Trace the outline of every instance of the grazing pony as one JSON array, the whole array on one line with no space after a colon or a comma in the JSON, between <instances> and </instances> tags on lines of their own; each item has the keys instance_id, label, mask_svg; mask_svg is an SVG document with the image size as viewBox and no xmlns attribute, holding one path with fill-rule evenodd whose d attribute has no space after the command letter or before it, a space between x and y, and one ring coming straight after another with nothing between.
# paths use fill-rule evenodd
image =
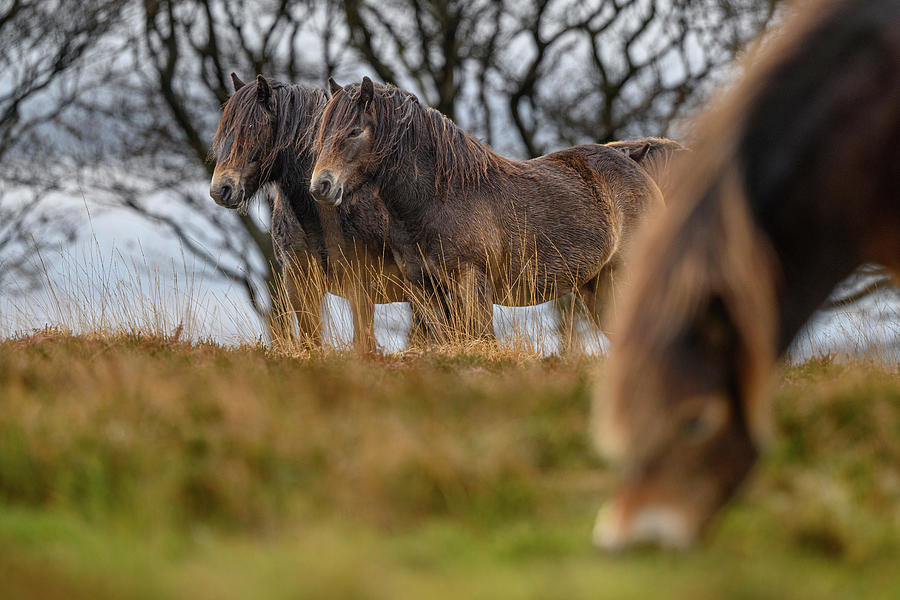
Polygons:
<instances>
[{"instance_id":1,"label":"grazing pony","mask_svg":"<svg viewBox=\"0 0 900 600\"><path fill-rule=\"evenodd\" d=\"M390 216L390 245L408 281L432 299L433 318L440 329L453 317L462 323L462 333L478 337L492 336L492 303L520 306L537 304L573 291L578 292L598 324L622 265L624 249L632 233L651 209L662 206L661 192L646 171L622 151L598 144L579 146L527 161L512 161L498 155L434 109L422 105L414 95L389 85L376 85L367 77L359 84L333 87L333 96L326 107L315 143L318 155L310 187L315 199L326 205L341 205L344 196L367 184L376 186Z\"/></svg>"},{"instance_id":2,"label":"grazing pony","mask_svg":"<svg viewBox=\"0 0 900 600\"><path fill-rule=\"evenodd\" d=\"M836 284L863 263L880 263L896 271L900 266L900 187L897 168L900 157L900 0L841 0L813 3L763 47L763 54L750 64L742 81L706 114L700 125L699 145L683 160L667 214L648 227L635 249L635 271L623 306L607 370L606 391L596 398L592 428L597 444L631 466L614 498L601 511L593 534L597 546L616 550L641 541L681 547L694 541L738 488L757 459L757 447L770 425L766 387L773 363Z\"/></svg>"},{"instance_id":3,"label":"grazing pony","mask_svg":"<svg viewBox=\"0 0 900 600\"><path fill-rule=\"evenodd\" d=\"M387 247L387 211L371 187L362 189L340 208L323 206L314 202L309 192L309 177L314 161L312 141L327 99L324 90L300 85L288 85L258 76L255 85L246 85L232 73L235 92L225 105L212 148L216 163L209 194L221 206L245 211L250 200L262 186L272 185L276 191L272 212L272 234L276 257L281 266L288 301L297 318L301 338L306 341L321 341L321 301L326 290L345 297L350 301L354 325L354 343L360 349L374 349L374 303L401 301L405 299L399 272Z\"/></svg>"}]
</instances>

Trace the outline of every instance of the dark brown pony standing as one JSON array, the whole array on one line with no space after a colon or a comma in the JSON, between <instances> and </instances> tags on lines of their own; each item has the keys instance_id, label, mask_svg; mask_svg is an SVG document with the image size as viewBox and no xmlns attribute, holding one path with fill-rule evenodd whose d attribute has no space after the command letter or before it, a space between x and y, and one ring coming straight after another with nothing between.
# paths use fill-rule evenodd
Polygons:
<instances>
[{"instance_id":1,"label":"dark brown pony standing","mask_svg":"<svg viewBox=\"0 0 900 600\"><path fill-rule=\"evenodd\" d=\"M605 381L607 392L597 397L593 427L597 444L624 459L631 469L613 500L600 512L594 534L596 545L615 550L643 540L678 546L692 542L740 486L757 459L757 445L769 426L767 382L775 357L784 352L805 321L828 296L834 285L863 263L880 263L897 271L900 260L900 0L841 0L811 3L751 62L741 83L709 111L701 124L699 145L683 162L668 213L649 228L636 249L634 279L625 298Z\"/></svg>"},{"instance_id":2,"label":"dark brown pony standing","mask_svg":"<svg viewBox=\"0 0 900 600\"><path fill-rule=\"evenodd\" d=\"M296 316L302 339L320 341L322 296L326 290L350 300L354 324L354 343L358 348L373 349L375 345L373 326L374 303L402 301L405 297L399 272L387 247L387 212L372 188L361 190L339 209L315 203L309 192L309 176L315 159L312 143L327 97L322 89L300 85L290 85L258 77L254 85L245 85L232 73L235 92L225 106L212 148L216 163L209 193L217 203L228 208L245 210L250 200L262 186L273 185L276 191L272 212L272 233L276 256L281 265L288 300Z\"/></svg>"},{"instance_id":3,"label":"dark brown pony standing","mask_svg":"<svg viewBox=\"0 0 900 600\"><path fill-rule=\"evenodd\" d=\"M621 270L625 245L647 212L663 205L659 189L644 169L620 150L595 144L575 147L528 161L512 161L498 155L435 110L422 105L414 95L389 85L375 85L366 77L361 84L340 87L335 84L315 142L319 153L310 188L317 200L326 205L340 204L345 194L367 184L375 184L390 214L390 244L408 280L440 303L436 312L439 325L452 314L462 318L464 334L490 337L492 304L533 305L575 290L598 321Z\"/></svg>"}]
</instances>

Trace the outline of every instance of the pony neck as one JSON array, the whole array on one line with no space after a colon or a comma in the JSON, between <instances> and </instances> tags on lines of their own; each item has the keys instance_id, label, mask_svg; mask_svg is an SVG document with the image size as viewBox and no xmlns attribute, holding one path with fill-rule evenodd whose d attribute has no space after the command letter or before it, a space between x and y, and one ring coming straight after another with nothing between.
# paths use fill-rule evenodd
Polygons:
<instances>
[{"instance_id":1,"label":"pony neck","mask_svg":"<svg viewBox=\"0 0 900 600\"><path fill-rule=\"evenodd\" d=\"M274 160L268 180L279 186L284 193L293 196L303 195L304 191L309 196L309 182L315 155L308 149L298 153L290 150L280 150Z\"/></svg>"},{"instance_id":2,"label":"pony neck","mask_svg":"<svg viewBox=\"0 0 900 600\"><path fill-rule=\"evenodd\" d=\"M317 89L291 85L275 87L278 102L274 155L267 179L281 188L282 192L290 198L294 205L299 198L312 204L313 200L309 192L309 181L315 158L315 154L312 148L312 133L317 129L324 105L324 95Z\"/></svg>"},{"instance_id":3,"label":"pony neck","mask_svg":"<svg viewBox=\"0 0 900 600\"><path fill-rule=\"evenodd\" d=\"M299 154L286 150L280 152L273 169L277 176L271 179L271 183L275 184L289 203L294 213L307 233L313 236L319 230L318 215L315 201L309 189L310 176L314 162L314 156L311 151L306 151Z\"/></svg>"},{"instance_id":4,"label":"pony neck","mask_svg":"<svg viewBox=\"0 0 900 600\"><path fill-rule=\"evenodd\" d=\"M427 108L416 102L398 107L388 103L388 110L409 110L408 114L385 121L395 130L388 135L388 147L379 160L374 179L382 191L385 203L393 218L407 221L422 217L426 213L434 215L450 197L456 205L465 205L470 197L499 174L518 171L517 164L496 154L488 147L467 133L435 109Z\"/></svg>"},{"instance_id":5,"label":"pony neck","mask_svg":"<svg viewBox=\"0 0 900 600\"><path fill-rule=\"evenodd\" d=\"M831 232L839 229L835 226L818 229L811 227L804 228L803 236L797 236L797 225L808 221L810 215L800 213L811 209L800 202L793 200L776 209L757 212L754 216L778 259L776 274L776 294L778 310L778 325L777 349L779 354L785 353L812 315L827 299L835 285L852 273L857 264L857 254L852 240L844 236L834 236Z\"/></svg>"}]
</instances>

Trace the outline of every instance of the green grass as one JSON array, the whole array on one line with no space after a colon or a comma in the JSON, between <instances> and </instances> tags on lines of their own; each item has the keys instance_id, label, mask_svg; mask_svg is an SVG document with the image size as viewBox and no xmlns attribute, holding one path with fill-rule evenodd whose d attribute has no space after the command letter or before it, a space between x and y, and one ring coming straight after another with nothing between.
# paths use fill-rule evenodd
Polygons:
<instances>
[{"instance_id":1,"label":"green grass","mask_svg":"<svg viewBox=\"0 0 900 600\"><path fill-rule=\"evenodd\" d=\"M593 359L537 359L520 352L489 348L373 358L329 353L299 360L252 346L235 349L136 336L96 337L48 333L0 343L0 579L3 598L711 598L900 598L896 567L900 562L900 380L895 373L859 365L844 366L822 361L784 369L776 385L777 437L751 482L701 547L684 553L641 552L619 556L601 556L589 546L593 515L615 481L585 437Z\"/></svg>"}]
</instances>

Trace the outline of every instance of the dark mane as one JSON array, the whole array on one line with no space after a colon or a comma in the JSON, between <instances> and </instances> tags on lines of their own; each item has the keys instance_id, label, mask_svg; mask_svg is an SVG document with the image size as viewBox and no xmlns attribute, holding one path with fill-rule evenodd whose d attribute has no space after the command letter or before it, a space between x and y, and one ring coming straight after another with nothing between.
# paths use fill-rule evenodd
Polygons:
<instances>
[{"instance_id":1,"label":"dark mane","mask_svg":"<svg viewBox=\"0 0 900 600\"><path fill-rule=\"evenodd\" d=\"M221 156L219 160L247 162L253 160L259 161L264 181L281 151L290 150L298 154L310 152L321 113L327 99L322 89L300 85L291 85L268 79L273 91L270 107L264 107L257 99L256 84L243 85L228 101L223 108L223 114L212 145L212 154L227 149L227 155ZM258 148L260 138L267 132L271 143L262 148L263 156L252 156L253 151ZM270 122L275 123L275 131L266 132Z\"/></svg>"},{"instance_id":2,"label":"dark mane","mask_svg":"<svg viewBox=\"0 0 900 600\"><path fill-rule=\"evenodd\" d=\"M415 95L390 85L375 84L374 102L376 125L373 146L374 159L382 165L384 172L391 172L405 157L429 149L433 151L435 159L434 169L436 186L441 190L480 186L492 168L515 172L519 171L517 164L495 153L487 146L463 130L439 111L421 104ZM349 84L337 93L326 108L322 118L316 151L328 140L345 137L360 115L360 84Z\"/></svg>"}]
</instances>

